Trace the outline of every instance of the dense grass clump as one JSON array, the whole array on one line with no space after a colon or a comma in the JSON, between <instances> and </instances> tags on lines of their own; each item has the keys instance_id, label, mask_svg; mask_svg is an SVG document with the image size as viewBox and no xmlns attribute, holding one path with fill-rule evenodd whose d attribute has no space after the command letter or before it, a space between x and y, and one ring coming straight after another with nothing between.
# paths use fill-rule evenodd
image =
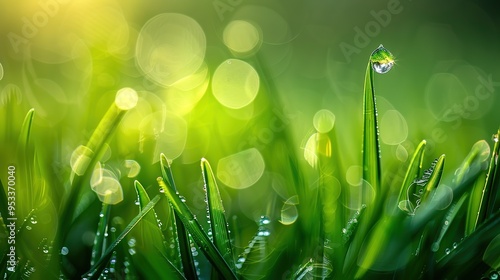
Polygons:
<instances>
[{"instance_id":1,"label":"dense grass clump","mask_svg":"<svg viewBox=\"0 0 500 280\"><path fill-rule=\"evenodd\" d=\"M280 172L290 198L283 202L283 207L270 206L253 225L241 225L237 215L230 215L224 210L236 201L226 201L227 191L222 188L207 159L201 158L200 183L196 186L205 194L201 212L207 212L199 218L200 206L187 202L177 183L176 162L169 159L160 151L158 160L148 166L141 165L126 153L109 155L109 150L126 151L119 139L113 139L115 131L127 113L137 105L138 93L130 88L121 89L86 143L77 147L72 153L67 174L60 180L55 178L35 141L37 135L31 126L36 121L36 111L29 110L20 131L7 181L3 181L0 193L1 274L10 279L314 279L498 279L500 271L500 216L499 207L500 169L498 160L500 130L495 133L492 140L481 140L471 145L470 151L458 167L445 167L446 158L444 154L434 159L426 156L426 141L422 140L413 151L402 182L394 182L382 177L384 167L380 147L374 81L376 75L390 71L394 64L394 56L381 45L370 56L365 74L362 117L363 121L360 182L354 187L343 178L343 150L338 145L335 128L317 132L307 142L304 153L307 166L301 165L287 133L283 132L272 144L273 157L268 164ZM11 257L11 245L15 247L15 255ZM279 210L282 218L273 219ZM16 216L15 227L10 226Z\"/></svg>"}]
</instances>

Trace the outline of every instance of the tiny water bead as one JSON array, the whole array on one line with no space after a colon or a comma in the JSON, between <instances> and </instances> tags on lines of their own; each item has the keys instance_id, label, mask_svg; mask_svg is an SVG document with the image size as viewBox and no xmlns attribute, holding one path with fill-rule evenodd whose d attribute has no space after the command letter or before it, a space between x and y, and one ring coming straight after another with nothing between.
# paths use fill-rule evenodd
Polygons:
<instances>
[{"instance_id":1,"label":"tiny water bead","mask_svg":"<svg viewBox=\"0 0 500 280\"><path fill-rule=\"evenodd\" d=\"M118 108L122 110L129 110L133 108L137 105L138 101L138 95L137 93L134 89L126 87L119 90L118 91L115 98L115 103Z\"/></svg>"},{"instance_id":2,"label":"tiny water bead","mask_svg":"<svg viewBox=\"0 0 500 280\"><path fill-rule=\"evenodd\" d=\"M38 223L37 216L33 215L34 216L31 216L30 220L31 224L37 224Z\"/></svg>"},{"instance_id":3,"label":"tiny water bead","mask_svg":"<svg viewBox=\"0 0 500 280\"><path fill-rule=\"evenodd\" d=\"M394 56L381 44L378 48L373 51L370 58L371 60L372 66L374 71L380 74L384 74L390 71L393 66L395 62Z\"/></svg>"},{"instance_id":4,"label":"tiny water bead","mask_svg":"<svg viewBox=\"0 0 500 280\"><path fill-rule=\"evenodd\" d=\"M500 138L499 134L493 134L492 136L492 140L496 143L500 142L499 141L499 137Z\"/></svg>"},{"instance_id":5,"label":"tiny water bead","mask_svg":"<svg viewBox=\"0 0 500 280\"><path fill-rule=\"evenodd\" d=\"M62 247L61 250L61 255L68 255L69 253L69 249L66 247Z\"/></svg>"}]
</instances>

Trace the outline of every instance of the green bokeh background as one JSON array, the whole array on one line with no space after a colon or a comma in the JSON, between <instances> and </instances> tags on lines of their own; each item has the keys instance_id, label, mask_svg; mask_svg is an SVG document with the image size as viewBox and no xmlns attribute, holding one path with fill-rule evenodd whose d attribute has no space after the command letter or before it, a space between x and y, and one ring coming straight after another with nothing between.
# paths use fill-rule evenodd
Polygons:
<instances>
[{"instance_id":1,"label":"green bokeh background","mask_svg":"<svg viewBox=\"0 0 500 280\"><path fill-rule=\"evenodd\" d=\"M328 1L187 0L171 1L12 1L0 0L0 60L4 73L0 83L2 145L0 149L0 166L4 171L10 163L17 164L13 151L23 118L30 108L35 108L34 141L41 163L47 167L46 178L53 183L53 196L62 195L71 170L69 163L73 150L86 142L114 99L116 91L124 87L132 87L154 107L157 98L165 102L168 115L187 125L186 143L183 151L172 162L180 190L198 215L203 215L204 208L199 159L205 156L217 172L218 160L254 146L261 152L267 169L256 184L245 190L237 191L222 184L224 202L230 215L237 214L241 219L241 240L247 240L255 231L255 222L265 213L275 220L280 219L274 191L270 188L279 172L273 159L272 142L290 136L290 149L307 174L310 170L303 156L305 142L314 131L313 116L319 109L327 109L335 114L335 129L343 173L349 166L360 165L363 80L367 61L371 52L382 44L396 56L396 65L388 74L375 76L375 85L381 120L388 109L398 110L409 128L407 136L401 145L410 155L421 139L427 139L430 150L428 156L433 159L443 153L447 155L447 174L451 174L468 152L472 144L481 139L489 140L500 124L500 67L500 21L498 5L493 1L451 1L439 2L426 0ZM253 65L260 77L260 90L253 104L238 110L226 108L215 99L210 84L200 100L191 110L179 114L167 97L178 93L172 88L155 84L137 67L135 48L139 32L146 21L161 13L180 13L192 18L201 26L206 37L205 61L210 78L222 62L231 58L241 59ZM156 141L153 131L141 142L138 128L121 125L110 144L111 153L108 164L119 169L124 159L134 159L143 167L138 178L153 194L158 173L154 148ZM244 56L233 53L223 44L222 35L227 23L237 19L247 19L261 30L262 44L257 52ZM403 162L396 158L397 145L381 143L385 179L390 180ZM283 116L285 130L271 130L276 116ZM42 22L27 36L23 34L26 22ZM387 14L388 7L399 10L380 23L374 15ZM133 202L133 188L124 184L125 202ZM171 128L167 122L160 137L173 138ZM380 134L391 135L391 126L381 124ZM347 44L352 52L346 55ZM43 7L50 7L49 15Z\"/></svg>"}]
</instances>

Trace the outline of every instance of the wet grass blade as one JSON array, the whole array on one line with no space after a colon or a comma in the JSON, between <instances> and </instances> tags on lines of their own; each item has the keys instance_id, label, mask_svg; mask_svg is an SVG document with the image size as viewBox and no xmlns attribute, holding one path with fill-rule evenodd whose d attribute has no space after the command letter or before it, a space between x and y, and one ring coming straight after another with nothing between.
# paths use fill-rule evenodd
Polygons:
<instances>
[{"instance_id":1,"label":"wet grass blade","mask_svg":"<svg viewBox=\"0 0 500 280\"><path fill-rule=\"evenodd\" d=\"M477 224L480 224L486 220L492 213L498 209L497 201L498 191L500 184L500 166L499 162L500 144L500 129L493 136L494 146L487 175L487 179L484 191L483 201L487 203L483 206L481 208L478 219Z\"/></svg>"},{"instance_id":2,"label":"wet grass blade","mask_svg":"<svg viewBox=\"0 0 500 280\"><path fill-rule=\"evenodd\" d=\"M225 260L232 270L235 271L235 268L233 256L233 250L229 234L228 225L225 215L225 211L213 171L208 161L204 157L201 161L201 167L206 191L208 207L208 216L210 221L210 225L212 233L213 242L215 246L222 254Z\"/></svg>"},{"instance_id":3,"label":"wet grass blade","mask_svg":"<svg viewBox=\"0 0 500 280\"><path fill-rule=\"evenodd\" d=\"M24 205L24 207L18 207L18 215L22 217L26 215L26 210L30 209L34 207L33 202L34 198L33 197L34 192L33 189L33 172L34 158L33 147L30 148L30 137L32 132L32 128L35 111L33 108L29 110L24 119L19 136L17 149L18 161L18 178L17 187L22 189L23 196L22 194L17 197L18 205Z\"/></svg>"},{"instance_id":4,"label":"wet grass blade","mask_svg":"<svg viewBox=\"0 0 500 280\"><path fill-rule=\"evenodd\" d=\"M98 279L100 275L105 268L107 264L112 256L113 252L116 248L125 238L139 223L158 202L161 198L161 196L157 195L145 206L137 216L132 219L130 223L124 229L121 233L116 239L106 250L102 255L102 257L90 268L88 272L83 275L82 278L94 279ZM179 278L183 278L181 274Z\"/></svg>"},{"instance_id":5,"label":"wet grass blade","mask_svg":"<svg viewBox=\"0 0 500 280\"><path fill-rule=\"evenodd\" d=\"M196 267L194 263L194 259L192 255L190 238L185 226L181 220L177 212L173 211L172 210L174 218L172 222L172 226L176 229L177 233L176 233L178 244L179 254L180 252L182 266L184 274L188 279L198 279L196 271ZM177 190L173 176L171 166L166 156L162 153L160 156L160 163L163 180L169 184L176 193Z\"/></svg>"},{"instance_id":6,"label":"wet grass blade","mask_svg":"<svg viewBox=\"0 0 500 280\"><path fill-rule=\"evenodd\" d=\"M472 279L477 278L478 270L482 265L484 252L490 242L500 234L500 211L498 211L493 214L480 225L477 228L472 234L456 245L456 248L452 250L436 262L436 279L453 279L457 277L465 279Z\"/></svg>"},{"instance_id":7,"label":"wet grass blade","mask_svg":"<svg viewBox=\"0 0 500 280\"><path fill-rule=\"evenodd\" d=\"M370 60L366 70L364 86L363 115L363 145L362 149L363 179L369 183L375 189L375 195L380 195L380 178L381 174L380 161L380 151L378 135L377 113L373 83L373 74L372 61ZM367 201L364 198L363 201Z\"/></svg>"},{"instance_id":8,"label":"wet grass blade","mask_svg":"<svg viewBox=\"0 0 500 280\"><path fill-rule=\"evenodd\" d=\"M406 173L400 190L398 201L404 203L404 205L400 205L400 208L404 206L405 209L401 210L410 210L410 206L407 203L408 199L407 197L408 189L413 181L415 179L420 176L422 168L424 155L425 153L426 141L422 140L417 147L413 155Z\"/></svg>"},{"instance_id":9,"label":"wet grass blade","mask_svg":"<svg viewBox=\"0 0 500 280\"><path fill-rule=\"evenodd\" d=\"M177 193L173 188L168 181L164 182L162 178L157 179L159 185L169 200L174 210L177 214L181 221L189 232L195 242L215 268L221 274L224 279L237 279L236 276L215 246L213 244L185 203L181 199Z\"/></svg>"},{"instance_id":10,"label":"wet grass blade","mask_svg":"<svg viewBox=\"0 0 500 280\"><path fill-rule=\"evenodd\" d=\"M92 251L91 262L91 266L95 264L102 256L103 252L107 246L106 242L106 238L107 234L106 234L109 222L111 210L111 205L104 203L103 202L98 225Z\"/></svg>"},{"instance_id":11,"label":"wet grass blade","mask_svg":"<svg viewBox=\"0 0 500 280\"><path fill-rule=\"evenodd\" d=\"M137 270L143 274L152 275L156 275L153 277L158 279L165 278L174 277L174 278L180 274L174 267L167 258L162 257L167 255L165 244L165 239L158 223L156 214L154 209L147 213L138 226L134 230L132 234L134 237L133 248L131 248L135 254L131 254L131 258ZM142 210L151 201L144 187L136 180L134 185L137 195L137 199L139 203L139 209ZM169 269L165 269L165 262L168 262Z\"/></svg>"}]
</instances>

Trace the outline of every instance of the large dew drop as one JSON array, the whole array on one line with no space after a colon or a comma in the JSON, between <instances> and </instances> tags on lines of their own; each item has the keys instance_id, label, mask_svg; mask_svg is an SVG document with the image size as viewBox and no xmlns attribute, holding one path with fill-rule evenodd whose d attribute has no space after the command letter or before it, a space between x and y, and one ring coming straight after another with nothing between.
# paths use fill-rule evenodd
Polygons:
<instances>
[{"instance_id":1,"label":"large dew drop","mask_svg":"<svg viewBox=\"0 0 500 280\"><path fill-rule=\"evenodd\" d=\"M382 44L377 48L377 49L372 52L371 57L372 66L376 73L384 74L391 70L395 62L394 57L386 48L384 48Z\"/></svg>"}]
</instances>

